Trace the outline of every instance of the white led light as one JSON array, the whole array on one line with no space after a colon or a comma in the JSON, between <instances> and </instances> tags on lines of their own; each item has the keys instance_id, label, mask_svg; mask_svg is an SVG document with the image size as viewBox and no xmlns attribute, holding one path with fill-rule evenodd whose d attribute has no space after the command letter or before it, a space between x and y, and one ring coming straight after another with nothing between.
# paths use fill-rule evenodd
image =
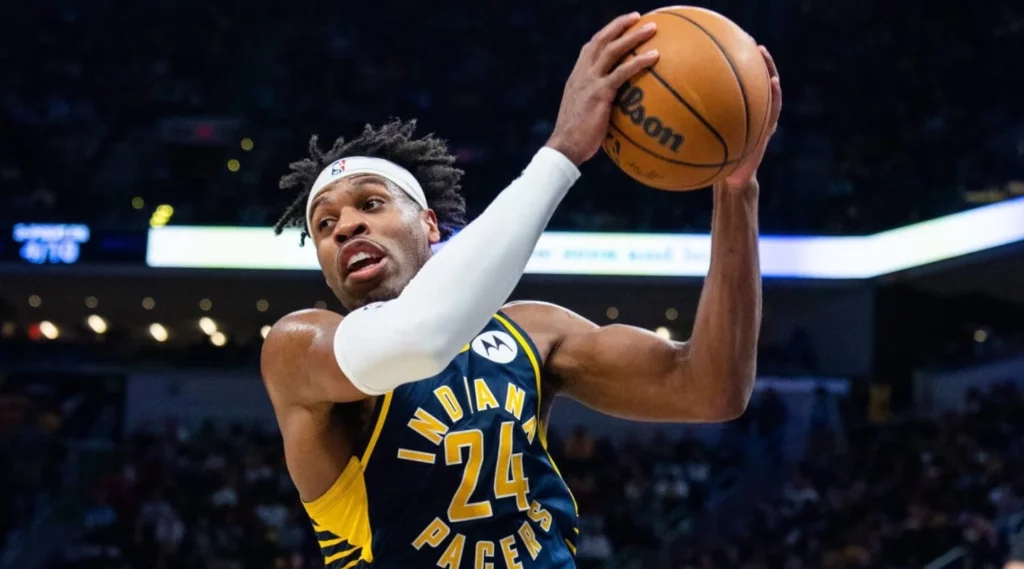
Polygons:
<instances>
[{"instance_id":1,"label":"white led light","mask_svg":"<svg viewBox=\"0 0 1024 569\"><path fill-rule=\"evenodd\" d=\"M165 342L168 338L168 332L166 328L159 323L152 323L149 328L149 332L153 339L158 342Z\"/></svg>"},{"instance_id":2,"label":"white led light","mask_svg":"<svg viewBox=\"0 0 1024 569\"><path fill-rule=\"evenodd\" d=\"M87 318L87 323L90 328L97 334L101 335L105 333L108 329L108 325L105 319L95 314L91 315Z\"/></svg>"},{"instance_id":3,"label":"white led light","mask_svg":"<svg viewBox=\"0 0 1024 569\"><path fill-rule=\"evenodd\" d=\"M759 241L761 269L764 277L819 279L860 279L871 278L997 247L1024 240L1024 196L868 236L762 236ZM544 232L526 268L526 274L704 277L710 264L710 234L663 234ZM320 270L314 247L299 248L299 229L290 229L280 236L265 228L171 226L149 230L146 264L153 267L289 270Z\"/></svg>"},{"instance_id":4,"label":"white led light","mask_svg":"<svg viewBox=\"0 0 1024 569\"><path fill-rule=\"evenodd\" d=\"M211 336L217 332L218 328L216 322L212 319L208 317L203 317L199 319L199 326L202 331L209 336Z\"/></svg>"},{"instance_id":5,"label":"white led light","mask_svg":"<svg viewBox=\"0 0 1024 569\"><path fill-rule=\"evenodd\" d=\"M49 321L42 321L39 325L40 331L44 337L50 340L54 340L58 338L60 334L59 328L56 325Z\"/></svg>"}]
</instances>

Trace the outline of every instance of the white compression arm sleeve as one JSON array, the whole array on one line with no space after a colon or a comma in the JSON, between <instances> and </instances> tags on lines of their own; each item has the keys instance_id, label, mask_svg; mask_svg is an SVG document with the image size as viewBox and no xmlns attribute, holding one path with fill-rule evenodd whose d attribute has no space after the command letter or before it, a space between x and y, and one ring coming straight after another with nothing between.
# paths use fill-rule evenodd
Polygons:
<instances>
[{"instance_id":1,"label":"white compression arm sleeve","mask_svg":"<svg viewBox=\"0 0 1024 569\"><path fill-rule=\"evenodd\" d=\"M498 195L488 208L430 259L396 299L352 311L339 325L334 340L334 350L339 367L356 388L370 395L383 394L402 384L420 380L440 373L486 324L507 299L520 279L534 248L557 206L580 174L574 164L556 150L545 147L539 150L520 177Z\"/></svg>"}]
</instances>

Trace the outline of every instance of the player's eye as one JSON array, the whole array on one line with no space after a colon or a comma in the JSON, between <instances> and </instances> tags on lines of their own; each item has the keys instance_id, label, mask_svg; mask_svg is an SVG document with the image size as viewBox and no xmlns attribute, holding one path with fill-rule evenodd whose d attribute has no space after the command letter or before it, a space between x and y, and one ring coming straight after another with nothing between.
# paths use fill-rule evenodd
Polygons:
<instances>
[{"instance_id":1,"label":"player's eye","mask_svg":"<svg viewBox=\"0 0 1024 569\"><path fill-rule=\"evenodd\" d=\"M384 205L385 202L381 198L373 197L366 200L363 204L363 210L366 211L372 210Z\"/></svg>"},{"instance_id":2,"label":"player's eye","mask_svg":"<svg viewBox=\"0 0 1024 569\"><path fill-rule=\"evenodd\" d=\"M333 225L335 221L333 218L325 217L319 221L317 226L319 231L323 232L329 229Z\"/></svg>"}]
</instances>

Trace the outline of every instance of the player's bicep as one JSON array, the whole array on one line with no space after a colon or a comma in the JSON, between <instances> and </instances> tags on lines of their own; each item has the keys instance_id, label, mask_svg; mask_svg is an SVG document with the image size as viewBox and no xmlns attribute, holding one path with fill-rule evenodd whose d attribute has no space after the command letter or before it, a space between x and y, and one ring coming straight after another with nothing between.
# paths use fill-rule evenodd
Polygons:
<instances>
[{"instance_id":1,"label":"player's bicep","mask_svg":"<svg viewBox=\"0 0 1024 569\"><path fill-rule=\"evenodd\" d=\"M506 306L505 310L541 344L551 346L545 357L545 372L559 387L560 392L594 409L610 415L636 420L657 421L686 421L703 422L719 420L714 407L701 393L700 382L695 381L690 344L666 339L646 330L626 325L600 326L562 307L542 302L517 302Z\"/></svg>"},{"instance_id":2,"label":"player's bicep","mask_svg":"<svg viewBox=\"0 0 1024 569\"><path fill-rule=\"evenodd\" d=\"M689 368L687 358L688 348L686 344L665 339L649 331L627 325L615 325L600 327L588 322L588 326L579 325L563 336L550 358L551 370L561 379L564 393L589 407L611 415L635 420L676 421L695 418L687 407L685 396L686 375Z\"/></svg>"},{"instance_id":3,"label":"player's bicep","mask_svg":"<svg viewBox=\"0 0 1024 569\"><path fill-rule=\"evenodd\" d=\"M308 310L287 315L275 324L265 340L261 356L261 369L264 380L273 402L284 401L301 405L311 405L327 402L343 403L365 399L367 395L355 387L342 371L335 356L335 337L338 326L343 319L341 315L323 310Z\"/></svg>"}]
</instances>

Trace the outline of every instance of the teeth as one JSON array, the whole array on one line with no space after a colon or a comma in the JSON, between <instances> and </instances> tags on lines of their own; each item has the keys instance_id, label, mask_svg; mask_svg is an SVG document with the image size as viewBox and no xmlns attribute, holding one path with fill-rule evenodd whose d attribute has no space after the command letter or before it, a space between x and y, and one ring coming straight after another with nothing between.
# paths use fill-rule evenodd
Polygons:
<instances>
[{"instance_id":1,"label":"teeth","mask_svg":"<svg viewBox=\"0 0 1024 569\"><path fill-rule=\"evenodd\" d=\"M351 257L348 262L348 267L351 268L354 264L372 257L369 254L364 252L358 252Z\"/></svg>"}]
</instances>

